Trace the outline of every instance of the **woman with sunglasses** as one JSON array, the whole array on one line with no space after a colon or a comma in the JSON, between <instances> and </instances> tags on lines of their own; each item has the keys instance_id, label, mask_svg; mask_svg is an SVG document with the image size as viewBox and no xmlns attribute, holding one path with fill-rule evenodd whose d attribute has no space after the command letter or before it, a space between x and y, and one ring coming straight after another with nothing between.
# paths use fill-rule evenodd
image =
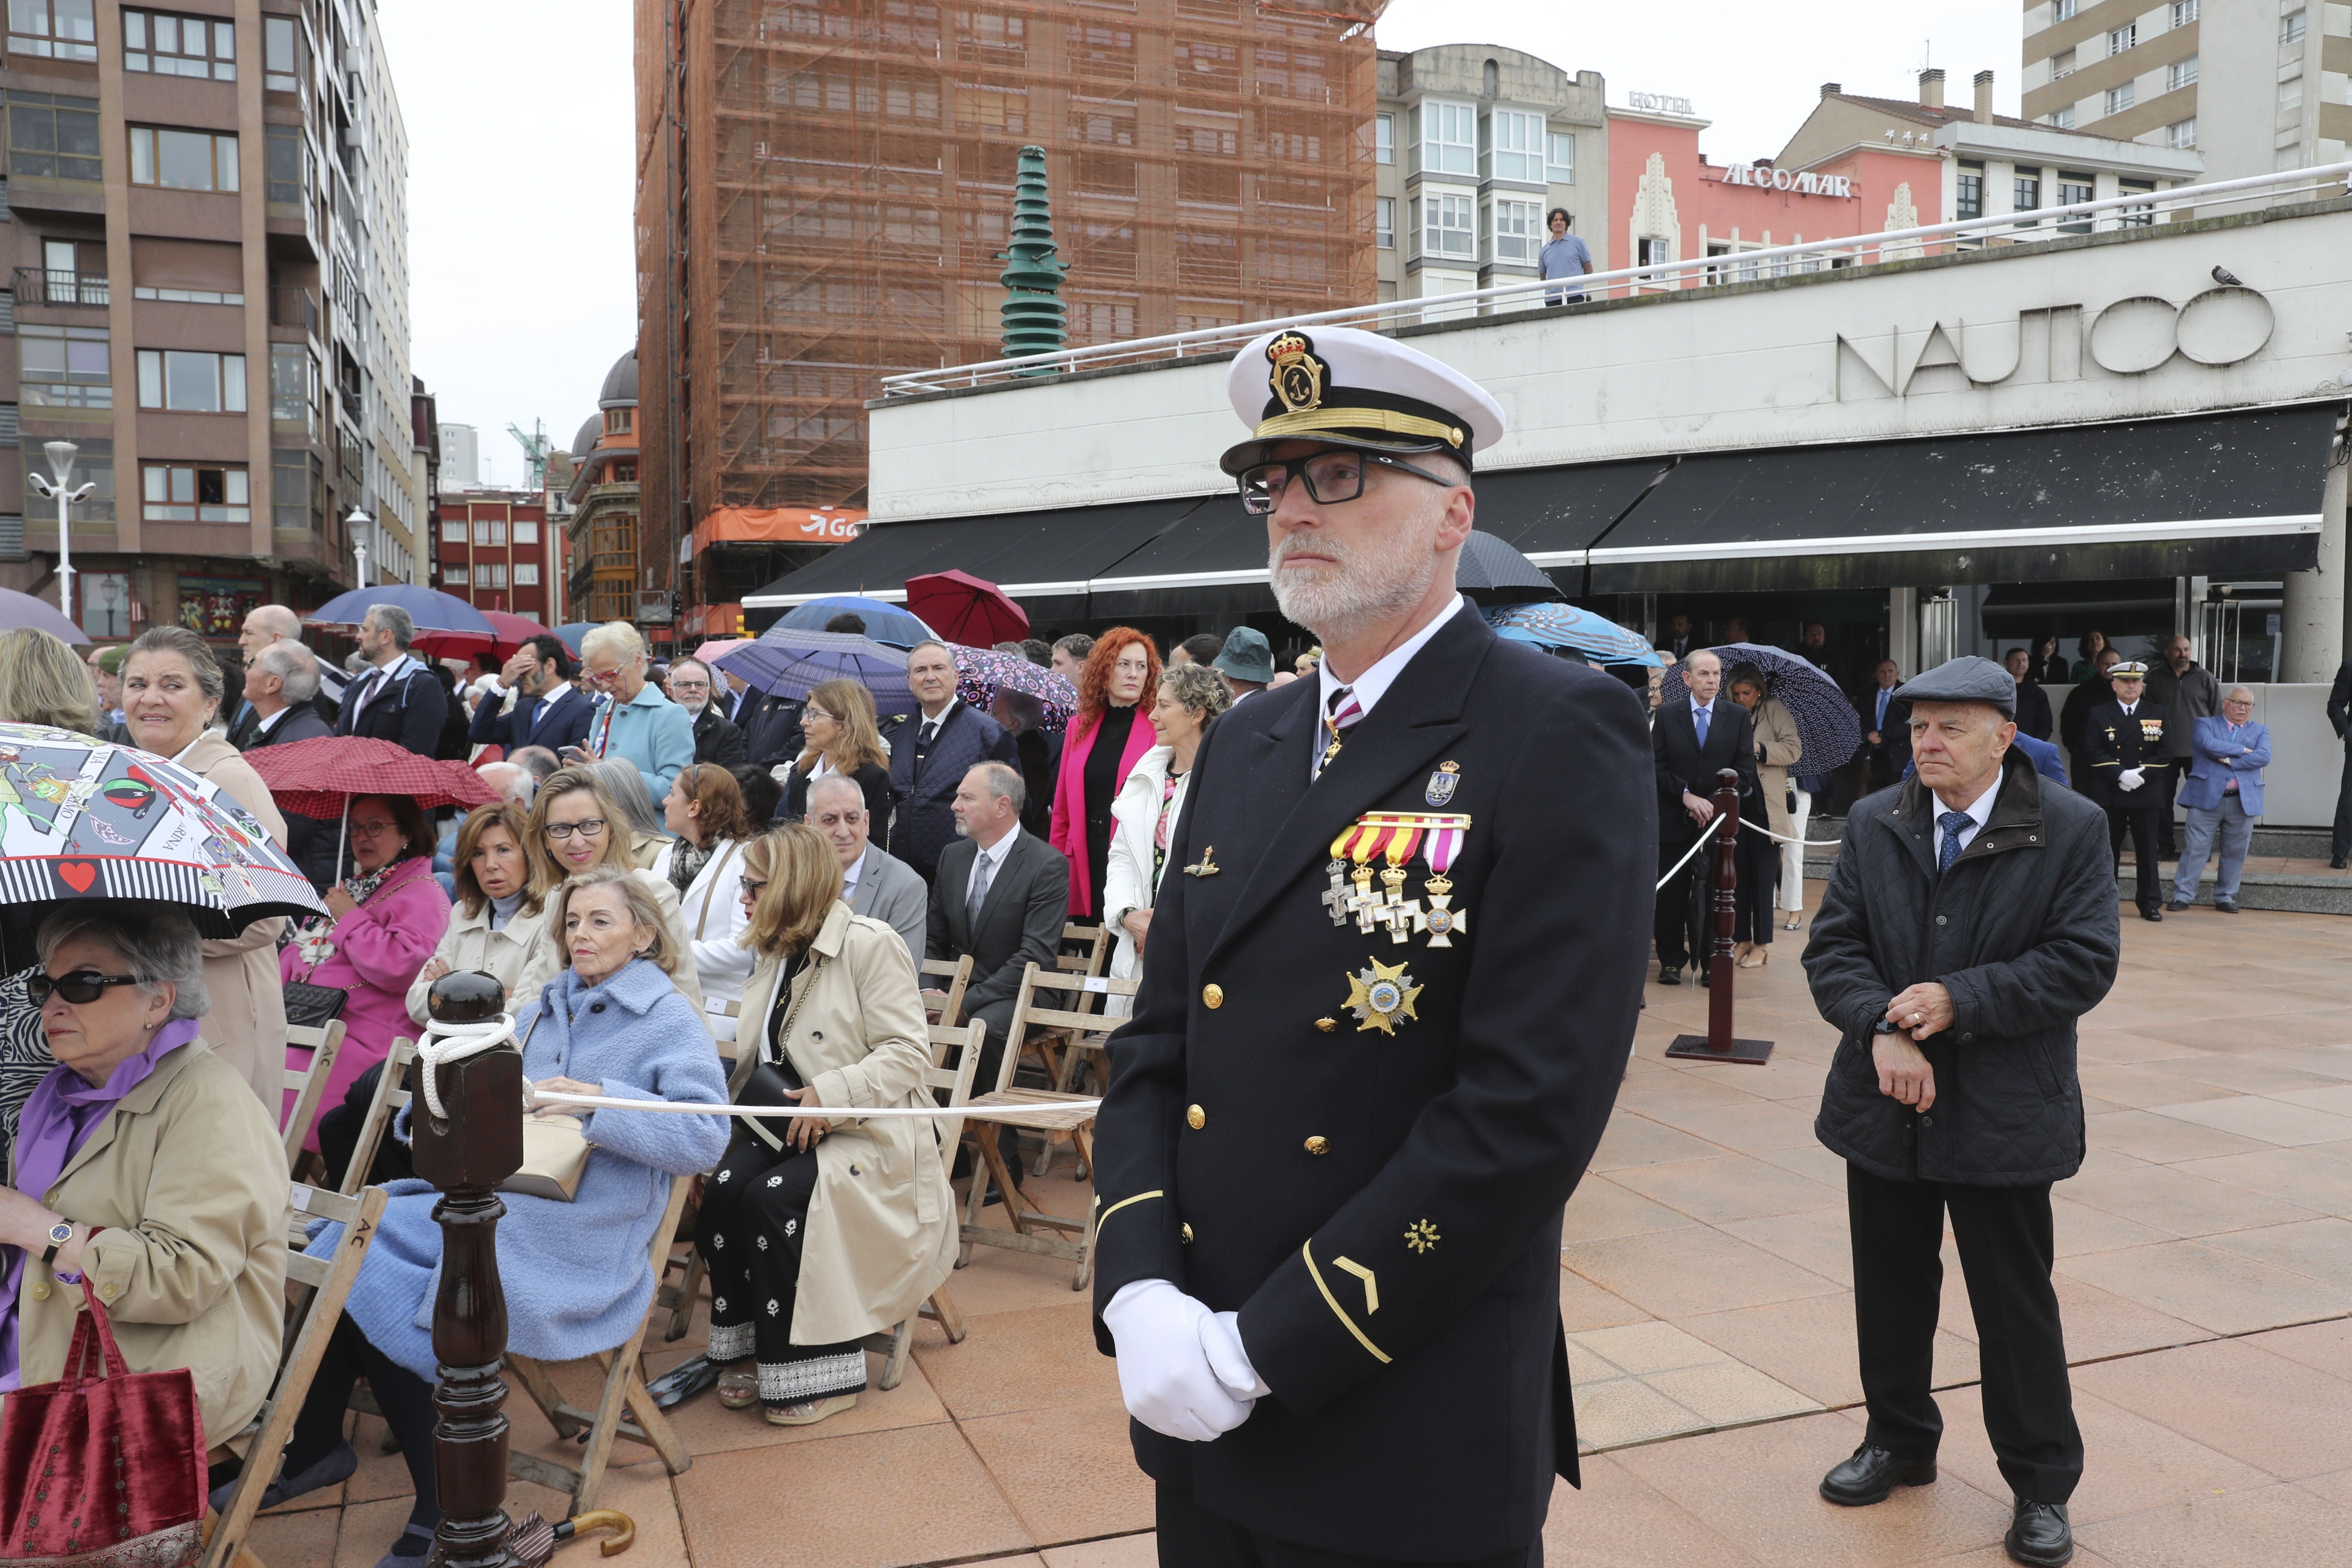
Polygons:
<instances>
[{"instance_id":1,"label":"woman with sunglasses","mask_svg":"<svg viewBox=\"0 0 2352 1568\"><path fill-rule=\"evenodd\" d=\"M287 1168L277 1128L240 1073L219 1058L198 1033L208 1006L201 941L188 918L169 909L118 906L52 913L37 932L40 969L28 982L56 1066L25 1106L0 1211L0 1394L61 1378L87 1282L112 1316L114 1337L131 1373L189 1370L207 1434L236 1434L257 1414L277 1371L284 1310Z\"/></svg>"},{"instance_id":2,"label":"woman with sunglasses","mask_svg":"<svg viewBox=\"0 0 2352 1568\"><path fill-rule=\"evenodd\" d=\"M689 931L682 918L678 895L667 878L638 868L633 850L634 832L625 814L593 765L572 765L550 773L536 792L528 818L526 842L541 887L558 889L568 879L599 866L613 866L640 881L659 907L669 938L668 950L677 956L673 983L700 1014L706 1005ZM562 956L551 947L527 970L517 994L533 994L554 976Z\"/></svg>"},{"instance_id":3,"label":"woman with sunglasses","mask_svg":"<svg viewBox=\"0 0 2352 1568\"><path fill-rule=\"evenodd\" d=\"M812 689L801 714L804 748L787 776L777 821L803 821L807 816L808 789L818 779L836 772L853 778L864 794L874 838L887 847L887 827L893 815L887 754L881 742L873 694L856 681L838 678L820 683Z\"/></svg>"},{"instance_id":4,"label":"woman with sunglasses","mask_svg":"<svg viewBox=\"0 0 2352 1568\"><path fill-rule=\"evenodd\" d=\"M321 1104L341 1104L363 1072L386 1058L394 1037L416 1036L407 1005L408 992L449 927L451 906L431 869L435 845L430 821L411 798L404 795L356 796L350 802L346 833L353 875L327 890L328 919L310 921L278 957L281 979L343 989L349 997L338 1016L346 1027L344 1038L327 1081ZM302 1145L314 1152L321 1147L315 1124Z\"/></svg>"}]
</instances>

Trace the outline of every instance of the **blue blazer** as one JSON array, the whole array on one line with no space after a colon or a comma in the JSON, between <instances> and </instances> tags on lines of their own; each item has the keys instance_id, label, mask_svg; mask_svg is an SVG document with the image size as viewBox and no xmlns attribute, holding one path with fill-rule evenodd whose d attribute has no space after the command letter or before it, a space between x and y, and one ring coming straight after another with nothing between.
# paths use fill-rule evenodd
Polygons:
<instances>
[{"instance_id":1,"label":"blue blazer","mask_svg":"<svg viewBox=\"0 0 2352 1568\"><path fill-rule=\"evenodd\" d=\"M2179 788L2179 800L2189 808L2217 809L2222 802L2225 781L2234 774L2242 808L2251 816L2263 813L2263 770L2272 759L2267 726L2252 721L2239 727L2233 740L2228 721L2220 715L2199 717L2195 721L2188 776ZM2250 748L2241 756L2240 748Z\"/></svg>"},{"instance_id":2,"label":"blue blazer","mask_svg":"<svg viewBox=\"0 0 2352 1568\"><path fill-rule=\"evenodd\" d=\"M560 753L563 747L584 744L594 709L594 700L566 681L547 700L518 696L512 711L498 713L487 698L473 718L468 737L476 744L499 744L509 757L524 745L540 745Z\"/></svg>"}]
</instances>

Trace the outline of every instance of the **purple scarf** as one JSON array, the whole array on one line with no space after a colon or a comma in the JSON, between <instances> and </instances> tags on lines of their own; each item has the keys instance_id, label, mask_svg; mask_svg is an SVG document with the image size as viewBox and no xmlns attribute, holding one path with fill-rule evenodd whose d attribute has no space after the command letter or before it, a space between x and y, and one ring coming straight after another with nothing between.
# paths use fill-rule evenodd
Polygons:
<instances>
[{"instance_id":1,"label":"purple scarf","mask_svg":"<svg viewBox=\"0 0 2352 1568\"><path fill-rule=\"evenodd\" d=\"M182 1019L166 1023L143 1051L120 1063L103 1086L92 1087L72 1068L60 1065L38 1084L23 1109L15 1149L16 1190L40 1201L111 1108L148 1077L165 1055L197 1037L198 1020ZM14 1246L0 1246L0 1255L6 1258L5 1279L0 1279L0 1394L19 1386L18 1305L27 1254Z\"/></svg>"}]
</instances>

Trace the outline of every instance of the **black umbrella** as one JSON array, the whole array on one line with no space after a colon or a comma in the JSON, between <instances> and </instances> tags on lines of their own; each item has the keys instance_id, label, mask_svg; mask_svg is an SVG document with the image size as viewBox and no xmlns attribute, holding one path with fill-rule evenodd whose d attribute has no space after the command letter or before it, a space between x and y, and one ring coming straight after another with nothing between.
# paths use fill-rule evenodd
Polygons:
<instances>
[{"instance_id":1,"label":"black umbrella","mask_svg":"<svg viewBox=\"0 0 2352 1568\"><path fill-rule=\"evenodd\" d=\"M1460 552L1456 571L1457 587L1473 596L1481 606L1559 600L1564 596L1546 574L1525 555L1495 535L1474 531L1469 534Z\"/></svg>"},{"instance_id":2,"label":"black umbrella","mask_svg":"<svg viewBox=\"0 0 2352 1568\"><path fill-rule=\"evenodd\" d=\"M1713 647L1727 678L1738 665L1754 665L1764 677L1767 695L1780 701L1797 727L1801 748L1795 772L1809 774L1825 773L1852 758L1862 745L1859 720L1853 706L1830 676L1801 657L1763 644L1735 643ZM1687 700L1687 688L1683 676L1687 658L1670 667L1661 684L1662 702L1668 705Z\"/></svg>"}]
</instances>

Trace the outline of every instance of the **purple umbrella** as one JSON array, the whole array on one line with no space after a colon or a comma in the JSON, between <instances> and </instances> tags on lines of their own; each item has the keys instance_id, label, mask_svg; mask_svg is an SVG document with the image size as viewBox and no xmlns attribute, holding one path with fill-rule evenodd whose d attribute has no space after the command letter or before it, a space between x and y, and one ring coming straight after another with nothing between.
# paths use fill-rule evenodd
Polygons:
<instances>
[{"instance_id":1,"label":"purple umbrella","mask_svg":"<svg viewBox=\"0 0 2352 1568\"><path fill-rule=\"evenodd\" d=\"M356 589L335 597L304 616L305 625L325 626L357 626L374 605L393 605L407 612L419 631L473 632L496 641L496 629L484 615L469 604L448 594L411 584L394 584L377 587Z\"/></svg>"},{"instance_id":2,"label":"purple umbrella","mask_svg":"<svg viewBox=\"0 0 2352 1568\"><path fill-rule=\"evenodd\" d=\"M806 630L776 626L752 642L730 649L712 660L719 669L737 676L761 691L792 699L804 698L819 682L836 678L849 679L867 687L880 713L908 710L916 701L907 679L908 654L861 635Z\"/></svg>"},{"instance_id":3,"label":"purple umbrella","mask_svg":"<svg viewBox=\"0 0 2352 1568\"><path fill-rule=\"evenodd\" d=\"M1824 774L1849 760L1861 746L1860 722L1851 702L1827 673L1795 654L1762 645L1734 643L1706 649L1720 658L1726 679L1738 665L1754 666L1764 675L1767 695L1781 702L1796 725L1802 749L1792 773ZM1670 666L1661 682L1662 704L1687 701L1688 693L1683 672L1687 659Z\"/></svg>"},{"instance_id":4,"label":"purple umbrella","mask_svg":"<svg viewBox=\"0 0 2352 1568\"><path fill-rule=\"evenodd\" d=\"M90 647L92 639L55 607L28 595L12 590L0 589L0 630L32 628L47 632L76 647Z\"/></svg>"},{"instance_id":5,"label":"purple umbrella","mask_svg":"<svg viewBox=\"0 0 2352 1568\"><path fill-rule=\"evenodd\" d=\"M1035 698L1045 707L1042 729L1050 732L1063 730L1078 707L1078 692L1070 679L1019 656L962 645L949 644L959 672L957 693L964 701L985 712L998 689L1012 689Z\"/></svg>"}]
</instances>

